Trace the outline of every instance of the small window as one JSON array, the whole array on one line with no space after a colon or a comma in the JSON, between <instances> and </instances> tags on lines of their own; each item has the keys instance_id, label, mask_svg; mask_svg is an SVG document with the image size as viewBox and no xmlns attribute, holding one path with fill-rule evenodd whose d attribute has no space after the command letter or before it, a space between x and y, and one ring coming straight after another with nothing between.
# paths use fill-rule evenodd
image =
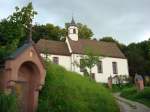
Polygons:
<instances>
[{"instance_id":1,"label":"small window","mask_svg":"<svg viewBox=\"0 0 150 112\"><path fill-rule=\"evenodd\" d=\"M117 65L117 63L116 62L112 62L113 72L113 74L118 74Z\"/></svg>"},{"instance_id":2,"label":"small window","mask_svg":"<svg viewBox=\"0 0 150 112\"><path fill-rule=\"evenodd\" d=\"M83 59L80 59L80 72L84 72L83 61Z\"/></svg>"},{"instance_id":3,"label":"small window","mask_svg":"<svg viewBox=\"0 0 150 112\"><path fill-rule=\"evenodd\" d=\"M73 29L73 34L76 34L76 29Z\"/></svg>"},{"instance_id":4,"label":"small window","mask_svg":"<svg viewBox=\"0 0 150 112\"><path fill-rule=\"evenodd\" d=\"M53 63L58 64L59 64L59 58L57 57L53 57Z\"/></svg>"},{"instance_id":5,"label":"small window","mask_svg":"<svg viewBox=\"0 0 150 112\"><path fill-rule=\"evenodd\" d=\"M95 74L93 73L92 72L91 77L94 81L95 79Z\"/></svg>"},{"instance_id":6,"label":"small window","mask_svg":"<svg viewBox=\"0 0 150 112\"><path fill-rule=\"evenodd\" d=\"M98 61L97 65L97 69L98 73L102 73L103 72L102 61Z\"/></svg>"}]
</instances>

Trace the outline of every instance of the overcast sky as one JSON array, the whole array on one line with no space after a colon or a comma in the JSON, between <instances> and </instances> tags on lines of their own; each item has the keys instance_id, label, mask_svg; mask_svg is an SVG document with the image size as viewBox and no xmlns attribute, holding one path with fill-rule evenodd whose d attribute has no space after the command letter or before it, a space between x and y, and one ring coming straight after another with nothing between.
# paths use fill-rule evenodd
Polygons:
<instances>
[{"instance_id":1,"label":"overcast sky","mask_svg":"<svg viewBox=\"0 0 150 112\"><path fill-rule=\"evenodd\" d=\"M111 36L123 43L128 44L132 42L137 42L148 39L150 36L150 0L0 0L0 19L7 17L9 15L14 11L14 7L17 6L21 7L32 1L34 8L38 13L34 21L41 24L50 23L64 27L65 22L70 22L73 13L76 22L80 22L87 25L90 29L91 28L94 34L94 38L101 38L105 36Z\"/></svg>"}]
</instances>

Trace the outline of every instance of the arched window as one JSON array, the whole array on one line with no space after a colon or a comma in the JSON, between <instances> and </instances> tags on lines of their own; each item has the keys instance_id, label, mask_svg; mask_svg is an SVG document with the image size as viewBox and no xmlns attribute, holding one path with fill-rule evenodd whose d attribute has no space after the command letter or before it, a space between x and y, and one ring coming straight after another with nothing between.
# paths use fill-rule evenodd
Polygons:
<instances>
[{"instance_id":1,"label":"arched window","mask_svg":"<svg viewBox=\"0 0 150 112\"><path fill-rule=\"evenodd\" d=\"M73 34L76 34L76 29L73 29Z\"/></svg>"}]
</instances>

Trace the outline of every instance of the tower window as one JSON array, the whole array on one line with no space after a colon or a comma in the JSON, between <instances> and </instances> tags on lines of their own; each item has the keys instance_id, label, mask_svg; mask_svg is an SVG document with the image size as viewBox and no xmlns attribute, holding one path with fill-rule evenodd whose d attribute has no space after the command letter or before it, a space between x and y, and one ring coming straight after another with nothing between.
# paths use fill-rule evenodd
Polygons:
<instances>
[{"instance_id":1,"label":"tower window","mask_svg":"<svg viewBox=\"0 0 150 112\"><path fill-rule=\"evenodd\" d=\"M76 34L76 29L73 29L73 34Z\"/></svg>"}]
</instances>

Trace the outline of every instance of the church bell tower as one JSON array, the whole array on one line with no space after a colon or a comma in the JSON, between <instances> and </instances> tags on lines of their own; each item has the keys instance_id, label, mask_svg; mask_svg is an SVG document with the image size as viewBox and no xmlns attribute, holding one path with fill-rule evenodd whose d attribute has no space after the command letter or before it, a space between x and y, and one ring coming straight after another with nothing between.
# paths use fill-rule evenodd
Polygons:
<instances>
[{"instance_id":1,"label":"church bell tower","mask_svg":"<svg viewBox=\"0 0 150 112\"><path fill-rule=\"evenodd\" d=\"M70 24L69 22L68 31L68 36L71 40L76 41L78 41L78 28L75 22L73 16Z\"/></svg>"}]
</instances>

